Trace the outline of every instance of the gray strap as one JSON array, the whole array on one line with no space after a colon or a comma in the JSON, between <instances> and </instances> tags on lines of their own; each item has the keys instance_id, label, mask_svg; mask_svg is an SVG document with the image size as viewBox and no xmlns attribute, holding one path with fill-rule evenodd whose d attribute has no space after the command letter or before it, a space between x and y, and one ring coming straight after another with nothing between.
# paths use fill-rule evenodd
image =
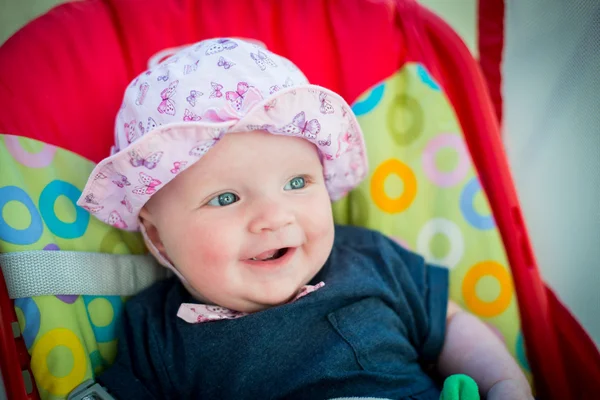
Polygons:
<instances>
[{"instance_id":1,"label":"gray strap","mask_svg":"<svg viewBox=\"0 0 600 400\"><path fill-rule=\"evenodd\" d=\"M114 400L114 397L108 394L106 390L101 386L90 379L85 381L72 390L68 396L66 400Z\"/></svg>"},{"instance_id":2,"label":"gray strap","mask_svg":"<svg viewBox=\"0 0 600 400\"><path fill-rule=\"evenodd\" d=\"M128 296L133 295L155 282L172 275L167 269L159 265L151 255L120 255L97 253L62 251L26 251L0 254L0 263L9 294L10 299L46 295L115 295Z\"/></svg>"}]
</instances>

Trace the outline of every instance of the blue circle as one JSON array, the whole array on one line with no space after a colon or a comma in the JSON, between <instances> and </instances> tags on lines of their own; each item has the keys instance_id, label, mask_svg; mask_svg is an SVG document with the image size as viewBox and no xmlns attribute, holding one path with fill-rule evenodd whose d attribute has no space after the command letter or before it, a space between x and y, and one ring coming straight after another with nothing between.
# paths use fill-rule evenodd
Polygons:
<instances>
[{"instance_id":1,"label":"blue circle","mask_svg":"<svg viewBox=\"0 0 600 400\"><path fill-rule=\"evenodd\" d=\"M14 306L20 308L25 318L25 328L22 333L25 344L28 350L31 348L39 331L41 322L41 315L38 306L32 298L28 297L29 298L17 298L14 302Z\"/></svg>"},{"instance_id":2,"label":"blue circle","mask_svg":"<svg viewBox=\"0 0 600 400\"><path fill-rule=\"evenodd\" d=\"M58 180L54 180L47 185L42 192L39 199L39 210L49 230L56 236L66 239L72 239L80 237L85 233L90 219L90 214L82 208L77 206L76 203L81 194L80 190L70 183ZM54 203L60 195L64 195L72 202L76 209L76 218L74 222L70 223L66 223L58 219L54 211Z\"/></svg>"},{"instance_id":3,"label":"blue circle","mask_svg":"<svg viewBox=\"0 0 600 400\"><path fill-rule=\"evenodd\" d=\"M423 65L419 64L418 66L417 64L417 74L423 83L430 87L431 88L437 91L440 91L440 87L439 85L429 73Z\"/></svg>"},{"instance_id":4,"label":"blue circle","mask_svg":"<svg viewBox=\"0 0 600 400\"><path fill-rule=\"evenodd\" d=\"M43 233L43 224L42 219L29 195L21 188L14 186L5 186L0 189L0 240L13 244L22 245L28 245L37 242ZM22 203L28 210L31 217L31 221L30 226L22 230L11 227L4 219L2 215L2 211L5 205L11 201L16 201Z\"/></svg>"},{"instance_id":5,"label":"blue circle","mask_svg":"<svg viewBox=\"0 0 600 400\"><path fill-rule=\"evenodd\" d=\"M354 103L351 108L355 115L358 116L366 114L374 109L379 103L383 97L385 87L385 83L382 83L377 86L373 88L367 98L361 101Z\"/></svg>"},{"instance_id":6,"label":"blue circle","mask_svg":"<svg viewBox=\"0 0 600 400\"><path fill-rule=\"evenodd\" d=\"M466 184L461 194L460 201L460 208L464 218L469 224L478 229L485 230L493 229L495 226L495 222L492 215L484 216L478 214L474 207L474 196L482 189L476 176Z\"/></svg>"},{"instance_id":7,"label":"blue circle","mask_svg":"<svg viewBox=\"0 0 600 400\"><path fill-rule=\"evenodd\" d=\"M519 332L516 343L516 356L518 360L521 365L525 370L530 371L530 367L525 353L524 339L523 338L522 332Z\"/></svg>"},{"instance_id":8,"label":"blue circle","mask_svg":"<svg viewBox=\"0 0 600 400\"><path fill-rule=\"evenodd\" d=\"M120 316L123 303L120 296L103 296L83 295L82 297L86 308L92 329L96 338L97 342L109 342L116 339L116 332L117 324L116 322L120 320ZM97 298L102 298L108 300L113 309L113 319L108 325L100 327L95 325L89 315L88 305Z\"/></svg>"}]
</instances>

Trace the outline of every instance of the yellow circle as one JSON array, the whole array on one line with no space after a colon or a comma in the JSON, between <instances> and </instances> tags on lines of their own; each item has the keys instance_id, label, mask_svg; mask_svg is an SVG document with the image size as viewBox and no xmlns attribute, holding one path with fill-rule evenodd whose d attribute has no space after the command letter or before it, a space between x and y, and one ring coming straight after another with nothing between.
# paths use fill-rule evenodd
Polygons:
<instances>
[{"instance_id":1,"label":"yellow circle","mask_svg":"<svg viewBox=\"0 0 600 400\"><path fill-rule=\"evenodd\" d=\"M87 368L86 355L80 340L72 331L64 328L58 328L50 331L43 335L36 343L32 351L31 365L37 384L54 395L63 396L67 394L84 380ZM52 374L48 368L46 359L50 352L58 346L63 346L71 351L73 359L73 367L69 373L62 377L57 377Z\"/></svg>"},{"instance_id":2,"label":"yellow circle","mask_svg":"<svg viewBox=\"0 0 600 400\"><path fill-rule=\"evenodd\" d=\"M371 196L375 204L383 211L389 213L398 213L403 211L411 205L416 195L417 189L417 180L411 168L397 159L389 159L378 166L371 179ZM403 181L404 187L404 191L399 197L393 198L389 197L385 192L385 181L391 174L395 174Z\"/></svg>"},{"instance_id":3,"label":"yellow circle","mask_svg":"<svg viewBox=\"0 0 600 400\"><path fill-rule=\"evenodd\" d=\"M474 265L467 273L464 278L462 286L462 291L465 303L471 311L480 316L487 317L493 317L498 315L505 311L511 303L513 295L513 287L510 275L506 269L500 264L494 261L485 261ZM476 286L479 280L485 276L490 276L496 279L500 287L499 295L492 301L485 301L480 299L476 292Z\"/></svg>"}]
</instances>

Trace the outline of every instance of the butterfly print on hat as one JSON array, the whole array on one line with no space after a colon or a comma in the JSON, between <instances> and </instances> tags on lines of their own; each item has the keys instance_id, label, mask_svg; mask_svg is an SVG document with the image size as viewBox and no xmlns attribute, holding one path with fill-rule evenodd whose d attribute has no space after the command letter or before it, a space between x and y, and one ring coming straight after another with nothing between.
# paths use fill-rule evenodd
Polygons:
<instances>
[{"instance_id":1,"label":"butterfly print on hat","mask_svg":"<svg viewBox=\"0 0 600 400\"><path fill-rule=\"evenodd\" d=\"M192 90L191 89L190 94L186 99L189 104L193 107L195 106L197 98L198 97L202 96L203 94L202 92L194 90Z\"/></svg>"},{"instance_id":2,"label":"butterfly print on hat","mask_svg":"<svg viewBox=\"0 0 600 400\"><path fill-rule=\"evenodd\" d=\"M173 174L176 174L183 170L186 167L187 163L186 161L177 161L173 163L173 168L169 171Z\"/></svg>"},{"instance_id":3,"label":"butterfly print on hat","mask_svg":"<svg viewBox=\"0 0 600 400\"><path fill-rule=\"evenodd\" d=\"M133 120L128 123L124 123L124 127L126 139L128 144L130 144L140 137L136 131L136 122L137 121Z\"/></svg>"},{"instance_id":4,"label":"butterfly print on hat","mask_svg":"<svg viewBox=\"0 0 600 400\"><path fill-rule=\"evenodd\" d=\"M285 134L292 135L300 135L305 137L309 139L316 139L317 136L321 129L320 124L317 119L313 119L309 121L306 121L305 113L302 111L294 117L292 123L286 125L280 129L280 132Z\"/></svg>"},{"instance_id":5,"label":"butterfly print on hat","mask_svg":"<svg viewBox=\"0 0 600 400\"><path fill-rule=\"evenodd\" d=\"M286 80L283 85L283 88L289 88L294 86L293 80L291 78L287 77ZM294 90L290 92L295 95L296 93L296 91Z\"/></svg>"},{"instance_id":6,"label":"butterfly print on hat","mask_svg":"<svg viewBox=\"0 0 600 400\"><path fill-rule=\"evenodd\" d=\"M202 118L186 108L184 112L183 120L186 121L198 121L202 119Z\"/></svg>"},{"instance_id":7,"label":"butterfly print on hat","mask_svg":"<svg viewBox=\"0 0 600 400\"><path fill-rule=\"evenodd\" d=\"M240 112L244 106L244 103L248 104L247 108L256 102L260 101L262 98L259 91L245 82L239 82L237 85L236 91L227 91L225 96L231 106L236 112Z\"/></svg>"},{"instance_id":8,"label":"butterfly print on hat","mask_svg":"<svg viewBox=\"0 0 600 400\"><path fill-rule=\"evenodd\" d=\"M338 140L339 148L338 152L342 150L342 145L346 144L346 147L344 151L349 151L354 148L354 146L358 144L358 137L354 135L349 131L345 131L342 135L339 135Z\"/></svg>"},{"instance_id":9,"label":"butterfly print on hat","mask_svg":"<svg viewBox=\"0 0 600 400\"><path fill-rule=\"evenodd\" d=\"M124 188L126 186L130 186L131 184L128 180L128 178L124 175L117 173L117 178L112 180L112 182L120 188Z\"/></svg>"},{"instance_id":10,"label":"butterfly print on hat","mask_svg":"<svg viewBox=\"0 0 600 400\"><path fill-rule=\"evenodd\" d=\"M220 67L223 67L224 69L228 69L234 66L236 64L228 60L221 56L218 61L217 65Z\"/></svg>"},{"instance_id":11,"label":"butterfly print on hat","mask_svg":"<svg viewBox=\"0 0 600 400\"><path fill-rule=\"evenodd\" d=\"M258 125L250 124L245 126L248 131L254 131L259 130L270 131L268 132L276 131L275 128L275 126L270 124L266 124Z\"/></svg>"},{"instance_id":12,"label":"butterfly print on hat","mask_svg":"<svg viewBox=\"0 0 600 400\"><path fill-rule=\"evenodd\" d=\"M93 206L83 205L85 206L80 206L84 209L93 214L97 213L105 207L103 206Z\"/></svg>"},{"instance_id":13,"label":"butterfly print on hat","mask_svg":"<svg viewBox=\"0 0 600 400\"><path fill-rule=\"evenodd\" d=\"M132 193L140 195L151 195L155 193L157 189L156 189L162 182L158 180L143 172L139 172L139 182L144 186L138 186L133 189Z\"/></svg>"},{"instance_id":14,"label":"butterfly print on hat","mask_svg":"<svg viewBox=\"0 0 600 400\"><path fill-rule=\"evenodd\" d=\"M143 157L140 153L135 150L132 150L128 152L130 159L130 164L134 167L138 167L143 166L148 169L154 169L160 161L160 160L164 152L161 151L153 153L146 157Z\"/></svg>"},{"instance_id":15,"label":"butterfly print on hat","mask_svg":"<svg viewBox=\"0 0 600 400\"><path fill-rule=\"evenodd\" d=\"M135 87L139 81L140 79L139 75L138 78L137 76L129 86L130 87Z\"/></svg>"},{"instance_id":16,"label":"butterfly print on hat","mask_svg":"<svg viewBox=\"0 0 600 400\"><path fill-rule=\"evenodd\" d=\"M184 72L183 70L184 75L187 75L197 70L199 61L198 59L194 64L184 66Z\"/></svg>"},{"instance_id":17,"label":"butterfly print on hat","mask_svg":"<svg viewBox=\"0 0 600 400\"><path fill-rule=\"evenodd\" d=\"M172 98L175 94L176 88L179 82L178 80L172 82L169 86L162 91L160 95L162 100L157 108L160 113L168 114L173 116L176 112L175 108L175 104Z\"/></svg>"},{"instance_id":18,"label":"butterfly print on hat","mask_svg":"<svg viewBox=\"0 0 600 400\"><path fill-rule=\"evenodd\" d=\"M334 109L332 104L327 100L327 95L324 93L322 91L319 95L319 99L321 104L320 107L320 112L323 114L332 114L334 113Z\"/></svg>"},{"instance_id":19,"label":"butterfly print on hat","mask_svg":"<svg viewBox=\"0 0 600 400\"><path fill-rule=\"evenodd\" d=\"M92 193L90 193L85 196L85 202L88 203L96 205L100 205L99 204L95 198L94 194Z\"/></svg>"},{"instance_id":20,"label":"butterfly print on hat","mask_svg":"<svg viewBox=\"0 0 600 400\"><path fill-rule=\"evenodd\" d=\"M101 179L105 179L108 178L104 173L100 172L95 175L94 176L94 181L97 180Z\"/></svg>"},{"instance_id":21,"label":"butterfly print on hat","mask_svg":"<svg viewBox=\"0 0 600 400\"><path fill-rule=\"evenodd\" d=\"M220 128L216 128L213 132L211 139L206 140L199 143L190 150L189 153L190 156L195 156L200 157L204 155L214 144L220 140L225 131Z\"/></svg>"},{"instance_id":22,"label":"butterfly print on hat","mask_svg":"<svg viewBox=\"0 0 600 400\"><path fill-rule=\"evenodd\" d=\"M208 48L205 53L206 55L210 55L214 54L219 53L225 50L230 50L236 48L238 45L234 42L228 39L219 39L211 45Z\"/></svg>"},{"instance_id":23,"label":"butterfly print on hat","mask_svg":"<svg viewBox=\"0 0 600 400\"><path fill-rule=\"evenodd\" d=\"M140 85L137 97L135 103L136 105L141 106L144 102L150 85L146 82L145 82Z\"/></svg>"},{"instance_id":24,"label":"butterfly print on hat","mask_svg":"<svg viewBox=\"0 0 600 400\"><path fill-rule=\"evenodd\" d=\"M321 146L330 146L331 144L331 134L329 134L326 140L318 140L318 144Z\"/></svg>"},{"instance_id":25,"label":"butterfly print on hat","mask_svg":"<svg viewBox=\"0 0 600 400\"><path fill-rule=\"evenodd\" d=\"M281 88L279 85L274 85L270 87L269 92L271 94L272 94L280 90L282 90L282 88L288 88L293 86L293 81L291 78L287 77ZM295 90L293 91L291 91L291 93L296 94Z\"/></svg>"},{"instance_id":26,"label":"butterfly print on hat","mask_svg":"<svg viewBox=\"0 0 600 400\"><path fill-rule=\"evenodd\" d=\"M190 150L189 155L194 156L200 157L207 153L210 148L212 147L215 142L213 141L209 141L208 143L204 142L203 144L199 144L194 147Z\"/></svg>"},{"instance_id":27,"label":"butterfly print on hat","mask_svg":"<svg viewBox=\"0 0 600 400\"><path fill-rule=\"evenodd\" d=\"M151 117L148 118L148 119L146 128L144 128L143 124L141 121L138 123L138 127L141 133L141 135L143 135L147 133L157 127L157 124L155 120Z\"/></svg>"},{"instance_id":28,"label":"butterfly print on hat","mask_svg":"<svg viewBox=\"0 0 600 400\"><path fill-rule=\"evenodd\" d=\"M133 207L127 196L124 196L122 200L119 202L123 205L124 205L129 213L133 213Z\"/></svg>"},{"instance_id":29,"label":"butterfly print on hat","mask_svg":"<svg viewBox=\"0 0 600 400\"><path fill-rule=\"evenodd\" d=\"M209 98L219 98L223 96L223 95L221 91L223 88L224 87L220 84L213 82L211 82L211 86L212 90L210 95Z\"/></svg>"},{"instance_id":30,"label":"butterfly print on hat","mask_svg":"<svg viewBox=\"0 0 600 400\"><path fill-rule=\"evenodd\" d=\"M167 82L169 78L169 71L168 69L165 75L160 75L157 77L157 81L162 81Z\"/></svg>"},{"instance_id":31,"label":"butterfly print on hat","mask_svg":"<svg viewBox=\"0 0 600 400\"><path fill-rule=\"evenodd\" d=\"M266 66L276 67L276 65L266 54L259 50L257 54L251 53L250 54L251 57L255 62L259 68L263 71L268 67Z\"/></svg>"},{"instance_id":32,"label":"butterfly print on hat","mask_svg":"<svg viewBox=\"0 0 600 400\"><path fill-rule=\"evenodd\" d=\"M115 210L113 210L109 215L105 222L110 225L118 228L123 229L127 228L127 224L124 222L119 213Z\"/></svg>"},{"instance_id":33,"label":"butterfly print on hat","mask_svg":"<svg viewBox=\"0 0 600 400\"><path fill-rule=\"evenodd\" d=\"M265 112L267 112L275 108L275 107L277 103L277 99L273 99L265 104L264 107Z\"/></svg>"}]
</instances>

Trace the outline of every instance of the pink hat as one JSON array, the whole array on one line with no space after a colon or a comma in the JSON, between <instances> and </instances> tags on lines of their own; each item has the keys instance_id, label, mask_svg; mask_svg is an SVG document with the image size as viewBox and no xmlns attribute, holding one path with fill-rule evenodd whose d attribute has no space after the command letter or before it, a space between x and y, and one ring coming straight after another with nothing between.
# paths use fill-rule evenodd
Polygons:
<instances>
[{"instance_id":1,"label":"pink hat","mask_svg":"<svg viewBox=\"0 0 600 400\"><path fill-rule=\"evenodd\" d=\"M290 61L273 53L258 45L238 39L209 39L185 48L151 69L139 75L126 89L122 106L116 118L115 141L111 156L103 160L95 167L77 203L105 222L118 228L133 231L140 230L138 219L140 210L153 194L169 182L181 171L199 160L225 133L242 131L265 130L273 134L302 137L316 145L321 156L327 189L332 200L337 200L359 184L367 173L367 163L362 132L350 107L339 95L325 88L309 84L302 72Z\"/></svg>"}]
</instances>

